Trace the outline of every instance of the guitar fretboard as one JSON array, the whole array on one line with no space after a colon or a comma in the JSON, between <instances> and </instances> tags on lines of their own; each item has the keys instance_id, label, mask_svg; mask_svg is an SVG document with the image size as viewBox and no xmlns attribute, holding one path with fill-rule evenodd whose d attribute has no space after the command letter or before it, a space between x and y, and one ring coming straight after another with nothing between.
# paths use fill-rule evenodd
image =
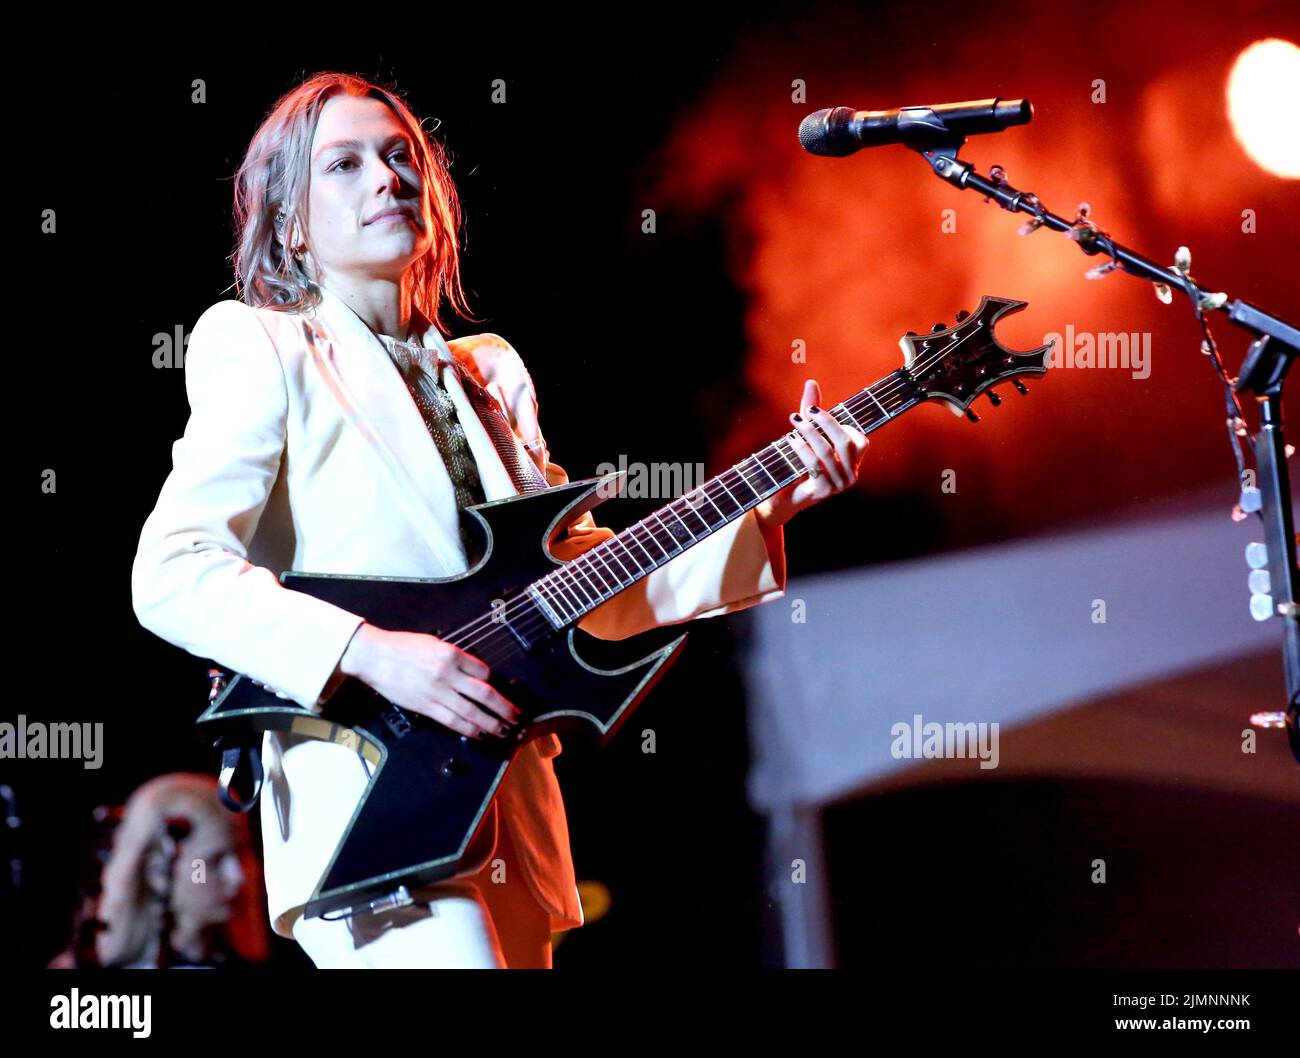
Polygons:
<instances>
[{"instance_id":1,"label":"guitar fretboard","mask_svg":"<svg viewBox=\"0 0 1300 1058\"><path fill-rule=\"evenodd\" d=\"M553 628L560 631L739 517L758 504L808 473L788 434L534 582L526 592ZM900 369L845 401L826 410L840 422L868 434L919 402L905 371Z\"/></svg>"}]
</instances>

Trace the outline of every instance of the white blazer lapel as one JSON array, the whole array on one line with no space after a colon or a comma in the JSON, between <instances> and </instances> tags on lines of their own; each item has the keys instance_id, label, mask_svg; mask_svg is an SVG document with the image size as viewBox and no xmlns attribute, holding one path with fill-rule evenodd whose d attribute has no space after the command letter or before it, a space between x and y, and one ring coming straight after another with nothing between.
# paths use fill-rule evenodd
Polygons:
<instances>
[{"instance_id":1,"label":"white blazer lapel","mask_svg":"<svg viewBox=\"0 0 1300 1058\"><path fill-rule=\"evenodd\" d=\"M314 318L324 324L324 329L313 327L312 356L325 383L343 411L374 448L407 509L448 573L465 568L459 533L459 516L450 476L403 381L381 342L346 303L322 286L322 299L308 323Z\"/></svg>"}]
</instances>

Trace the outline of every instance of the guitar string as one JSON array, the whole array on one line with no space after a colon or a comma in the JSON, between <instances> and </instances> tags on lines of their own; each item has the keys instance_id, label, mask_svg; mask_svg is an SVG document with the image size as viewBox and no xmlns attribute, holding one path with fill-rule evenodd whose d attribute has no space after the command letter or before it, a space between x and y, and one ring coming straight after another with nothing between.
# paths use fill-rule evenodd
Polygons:
<instances>
[{"instance_id":1,"label":"guitar string","mask_svg":"<svg viewBox=\"0 0 1300 1058\"><path fill-rule=\"evenodd\" d=\"M521 609L525 611L524 618L531 618L531 623L527 625L518 625L520 632L526 637L537 630L549 627L551 623L545 619L532 601L525 596L516 602L505 604L492 613L484 615L447 634L446 640L461 649L467 650L491 639L500 633L506 632L508 637L502 644L507 650L489 662L485 649L474 654L490 666L508 656L517 645L513 637L503 625L508 620L512 605L516 613ZM882 425L892 417L892 412L902 408L908 401L895 399L898 393L906 388L911 380L907 378L893 378L889 383L888 387L877 394L873 392L875 386L869 387L845 401L826 410L833 414L840 408L844 409L854 421L858 421L858 416L853 412L871 406L867 398L878 404L881 410L885 412L886 419L871 423L872 430ZM778 446L783 442L794 451L788 441L797 434L791 430L769 445L761 453L748 457L740 463L755 461L775 482L776 478L770 472L772 467L780 468L782 462L790 463L788 457L781 453ZM926 370L945 357L976 332L973 328L971 333L944 348L919 359L916 363L907 366L911 372ZM603 573L595 568L594 562L597 558L605 562L607 572L614 568L607 560L605 555L594 554L618 538L614 537L602 542L545 577L539 578L539 582L548 578L561 571L568 571L572 564L589 555L593 555L591 572L603 577ZM685 499L699 492L720 511L712 496L707 491L710 484L716 485L720 490L718 498L729 491L720 480L725 471L677 500ZM636 531L640 523L631 527L631 538L649 557L650 553L636 536ZM650 540L667 555L666 549L659 543L652 530L646 526ZM802 467L800 472L785 487L806 476L808 472L808 467ZM751 485L741 472L740 479L756 495L758 490ZM476 637L461 642L458 638L475 632L480 632ZM577 592L570 588L570 592L580 605L584 604ZM622 563L613 552L613 548L608 548L610 554L621 567ZM547 585L557 594L564 589L556 585ZM890 399L891 408L885 406L884 399ZM659 517L656 511L646 518ZM631 551L623 544L625 551L631 556ZM735 470L739 467L739 463L728 469ZM767 449L778 449L775 453L769 453ZM587 576L594 588L596 582ZM480 626L486 625L490 626L480 631ZM677 555L667 557L665 563ZM859 407L854 408L849 406L856 403ZM579 573L586 574L585 570L579 569ZM608 600L603 598L598 605ZM600 593L598 589L596 593L599 598ZM587 590L582 588L583 594Z\"/></svg>"},{"instance_id":2,"label":"guitar string","mask_svg":"<svg viewBox=\"0 0 1300 1058\"><path fill-rule=\"evenodd\" d=\"M597 581L603 581L606 573L614 572L617 581L617 573L609 561L610 557L627 571L613 546L613 540L606 540L578 558L583 558L588 554L592 555L592 560L584 565L574 566L578 559L566 564L562 569L539 579L537 585L549 579L553 575L568 574L569 583L565 584L562 580L544 586L550 591L552 600L561 604L560 609L565 609L572 601L576 600L580 608L590 604L591 598L584 599L580 596L588 594L587 588L576 576L571 575L574 570L587 581L588 586L595 588L595 594L600 600L597 606L608 600L603 598ZM867 432L876 428L893 417L906 401L895 403L893 397L901 390L905 389L913 379L895 371L895 377L890 379L887 386L878 395L874 392L875 386L870 387L844 402L829 409L832 414L836 414L836 409L843 408L860 428L861 422L855 413L871 407L867 402L868 397L885 413L885 419L881 422L873 422ZM732 484L742 483L757 495L757 490L750 484L743 471L739 470L741 463L755 462L775 483L775 476L770 472L773 466L781 468L782 461L792 467L796 465L780 447L783 441L789 451L794 451L788 440L796 435L792 431L771 444L761 453L756 456L751 456L730 468L736 471L740 481ZM948 355L977 331L978 326L956 341L932 353L928 353L920 358L913 365L904 365L914 373L925 370ZM637 532L645 533L648 538L665 556L664 563L677 555L669 555L666 549L649 526L638 523L628 530L630 541L636 544L653 562L657 561L646 547L643 539ZM728 471L724 471L713 479L679 499L688 499L688 505L694 508L695 503L688 498L698 492L721 513L721 509L707 489L712 485L721 490L716 497L720 499L725 492L734 503L735 498L721 478ZM538 630L547 628L550 623L539 612L535 606L525 611L524 618L531 619L531 624L516 624L522 634L526 635ZM500 609L496 615L489 615L467 625L453 634L468 634L486 620L499 627L500 623L509 618L502 618ZM477 637L466 641L465 646L470 647L480 643L495 630L490 629ZM640 566L628 544L620 541L625 554L632 558L635 565ZM801 472L780 488L785 487L807 474L807 468L801 468ZM645 522L650 518L657 518L660 522L660 526L664 528L664 520L656 511L641 521ZM886 408L881 398L890 400L891 408ZM527 604L522 600L514 604L516 609ZM598 568L597 561L603 562L605 567L604 572ZM504 641L507 648L513 646L513 641ZM673 515L682 521L680 516L674 510ZM504 609L507 614L510 603L506 604ZM619 593L614 591L610 598ZM775 450L770 453L767 449ZM543 591L539 588L539 595Z\"/></svg>"},{"instance_id":3,"label":"guitar string","mask_svg":"<svg viewBox=\"0 0 1300 1058\"><path fill-rule=\"evenodd\" d=\"M500 639L505 652L499 655L482 646L503 631L510 631L502 627L503 621L510 621L513 627L525 638L539 630L553 628L532 599L524 597L510 605L498 608L495 615L486 615L447 636L448 640L462 649L473 650L480 659L490 665L507 656L516 647L513 636ZM600 587L611 572L618 581L618 575L614 568L615 562L626 571L626 566L616 550L612 537L577 557L592 556L584 566L573 569L572 562L563 564L562 571L569 582L554 582L538 590L545 600L548 592L552 601L560 604L560 609L573 606L574 601L581 608L594 609L619 593L620 589L605 599ZM635 558L630 543L635 543L654 563L665 564L677 555L671 554L648 524L633 526L629 539L619 539L617 545L638 569L639 574L647 575ZM771 468L791 469L796 465L790 458L782 453L778 442L772 446L778 450L753 460L775 483L776 479L771 472ZM757 495L758 491L742 474L738 472L738 481L732 481L732 487L738 487L740 482ZM715 483L716 499L722 499L725 492L730 497L730 490L720 481ZM647 539L664 554L662 560L656 560L645 545ZM807 467L801 467L798 474L779 487L785 487L808 474ZM656 513L647 517L659 520L662 528L666 523L665 518ZM714 498L703 485L699 491L713 503ZM599 601L592 607L592 599L581 596L593 594ZM474 637L460 641L456 638L471 635ZM693 543L697 543L703 537L697 537ZM484 629L485 623L493 626ZM787 448L794 451L787 441ZM676 553L682 554L686 547Z\"/></svg>"},{"instance_id":4,"label":"guitar string","mask_svg":"<svg viewBox=\"0 0 1300 1058\"><path fill-rule=\"evenodd\" d=\"M593 575L603 581L611 572L616 578L615 563L626 571L627 567L612 546L617 536L609 538L561 566L559 571L582 576L591 587L586 587L573 575L569 575L569 585L551 584L538 589L544 600L549 597L552 601L571 607L574 601L580 606L590 603L591 599L584 600L582 596L593 592L600 600L597 607L610 599L602 598ZM483 615L443 637L467 652L500 632L507 631L501 626L522 611L523 621L515 620L514 625L525 637L538 630L553 626L541 613L532 599L525 595L496 609L494 613ZM629 527L630 541L641 549L652 562L658 561L645 545L647 541L664 554L663 564L678 556L670 554L649 526L638 523ZM699 492L717 508L716 499L735 503L726 485L717 480L718 476L677 499L687 499ZM776 482L772 469L791 469L795 465L785 456L778 452L749 457L744 462L754 461ZM640 571L640 566L628 542L620 540L619 544L625 554ZM586 566L573 571L572 563L592 555ZM757 495L758 491L741 472L739 478L749 490ZM788 440L793 434L787 434L767 447L774 448L783 441L794 451ZM808 474L807 467L802 467L790 484ZM475 655L491 665L484 651L478 650ZM515 645L514 638L502 641L507 648ZM655 512L646 518L659 518L662 526L665 520ZM478 632L476 636L462 641L458 638ZM605 564L604 571L597 566L598 562ZM549 574L533 584L539 583L553 574ZM740 482L733 482L732 487L738 487ZM489 623L492 627L480 628ZM710 484L715 492L710 494ZM700 535L695 542L705 538ZM676 554L684 553L685 547Z\"/></svg>"},{"instance_id":5,"label":"guitar string","mask_svg":"<svg viewBox=\"0 0 1300 1058\"><path fill-rule=\"evenodd\" d=\"M547 628L550 624L530 600L521 599L517 602L505 604L494 613L488 614L468 623L461 628L447 634L448 641L463 649L474 647L499 632L509 630L502 628L503 622L508 620L511 606L517 611L522 608L526 611L524 616L532 619L531 625L516 625L525 636L537 630ZM908 385L909 378L890 380L889 386L878 395L873 393L874 387L870 387L844 402L827 410L834 414L836 409L843 408L857 422L857 416L852 412L870 407L866 400L869 396L885 413L885 419L871 424L872 431L882 425L891 418L893 413L906 404L906 400L894 402L894 396ZM605 562L606 572L612 572L614 567L607 559L611 556L621 566L623 565L613 548L605 545L613 544L615 537L602 542L545 577L539 579L539 583L561 572L568 573L573 564L588 555L593 555L593 561L589 562L586 569L579 568L578 573L584 575L591 586L595 588L596 582L590 574L596 574L603 580L604 574L595 565L595 558ZM792 431L766 447L764 451L758 455L749 457L741 463L755 462L775 482L775 478L771 473L771 467L781 467L782 462L794 465L778 446L784 441L793 452L788 440L796 435ZM570 577L570 585L554 584L546 586L554 593L551 597L557 601L565 598L561 593L567 589L572 598L578 601L579 606L591 603L591 599L582 600L579 592L586 595L587 591L575 578ZM927 369L948 354L972 335L968 334L954 343L919 360L910 366L913 371ZM677 555L669 555L650 527L638 524L631 527L631 539L654 561L641 539L637 537L636 532L639 527L648 534L648 538L668 557L663 562L669 561ZM708 486L712 484L721 490L716 494L719 499L730 490L719 480L723 475L719 474L715 478L682 497L677 499L686 499L696 493L700 493L721 512L708 490ZM483 624L489 624L494 627L487 628L479 635L462 643L452 639L453 636L464 636L476 631ZM513 637L503 641L508 650L501 657L508 656L511 649L516 645ZM748 481L743 473L739 473L740 481L757 494L757 490ZM784 486L785 487L807 474L807 468L803 467L799 474ZM886 408L879 398L889 398L892 408ZM630 548L620 541L627 555L632 556ZM481 650L478 655L486 663L491 664ZM655 518L660 516L655 512L646 518ZM739 463L728 470L738 470ZM610 600L601 598L599 605ZM775 453L768 452L767 449L776 449ZM596 594L599 598L601 594L597 587ZM602 553L596 554L603 551L608 551L608 556Z\"/></svg>"},{"instance_id":6,"label":"guitar string","mask_svg":"<svg viewBox=\"0 0 1300 1058\"><path fill-rule=\"evenodd\" d=\"M770 469L777 466L784 473L783 462L791 467L797 466L780 447L783 441L790 451L795 451L789 440L796 435L793 431L767 446L760 454L748 457L678 499L685 499L693 510L697 504L688 498L698 493L721 513L721 508L709 491L710 484L720 490L716 498L721 499L724 493L734 502L735 498L722 478L729 471L735 470L740 482L757 495L758 491L747 479L744 472L739 469L742 463L754 462L774 483L776 479ZM533 586L549 580L553 576L560 577L573 571L585 578L589 586L594 587L596 596L601 599L597 607L610 599L603 598L597 581L603 581L606 573L614 572L616 581L619 576L608 559L612 557L617 564L627 570L614 547L614 539L609 539L583 553L560 569L540 578ZM878 395L874 391L877 383L845 401L828 409L834 416L837 408L843 408L858 427L862 425L858 415L853 413L869 408L873 417L875 412L866 401L868 397L885 413L884 421L888 421L894 416L882 402L881 398L893 400L894 395L908 386L914 380L907 376L890 378L887 386ZM664 519L656 511L625 531L629 540L637 545L653 563L657 561L646 546L644 540L638 533L643 533L664 555L663 564L678 556L670 555L648 524L642 525L651 518L660 520L660 529L665 527ZM591 603L590 597L584 600L581 596L587 594L587 588L575 576L569 575L569 582L573 587L564 584L562 580L545 585L546 589L551 591L551 600L561 604L557 613L566 608L570 600L564 593L567 587L569 595L578 602L579 608ZM924 355L913 364L904 366L913 370L926 370L935 363L947 356L976 332L980 328L976 325L970 332L944 348ZM485 621L498 625L505 619L502 614L509 614L509 606L527 606L523 599L516 603L506 604L494 615L486 615L458 630L458 634L467 634ZM532 618L534 622L530 626L519 625L520 630L529 633L550 625L534 607L523 616ZM631 558L641 574L645 573L628 544L620 541L626 555ZM807 468L801 466L793 479L777 487L785 487L807 474ZM466 646L472 646L482 641L481 637L467 641ZM908 402L902 401L892 406L894 413ZM873 422L866 433L880 426L884 422ZM575 564L590 554L592 560L584 564ZM673 510L673 515L685 526L685 521ZM605 567L603 571L597 567L597 561L603 562ZM663 508L671 511L672 503ZM732 520L724 516L724 524ZM901 376L902 372L895 372L893 376ZM687 548L683 548L676 553L681 554ZM543 589L538 587L538 593L542 595ZM614 591L610 598L619 593ZM698 536L691 543L698 542ZM594 579L591 574L598 575Z\"/></svg>"}]
</instances>

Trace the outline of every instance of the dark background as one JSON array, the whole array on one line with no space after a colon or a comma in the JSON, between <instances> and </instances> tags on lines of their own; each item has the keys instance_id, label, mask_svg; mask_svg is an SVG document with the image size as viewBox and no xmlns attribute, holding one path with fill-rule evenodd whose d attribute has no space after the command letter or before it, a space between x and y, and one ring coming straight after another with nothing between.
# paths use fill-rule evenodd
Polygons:
<instances>
[{"instance_id":1,"label":"dark background","mask_svg":"<svg viewBox=\"0 0 1300 1058\"><path fill-rule=\"evenodd\" d=\"M231 178L260 119L279 95L316 70L339 69L396 85L449 148L466 218L462 276L481 324L456 321L456 334L497 331L520 351L539 387L541 421L553 456L576 480L606 460L703 462L712 474L784 430L806 376L819 378L827 405L898 367L897 340L993 293L1030 301L1003 340L1024 349L1071 322L1079 330L1152 331L1153 376L1140 382L1119 371L1060 372L975 426L926 408L875 436L858 488L800 517L786 529L790 575L899 559L1159 509L1182 490L1219 483L1227 507L1235 493L1219 388L1185 305L1160 306L1145 283L1120 275L1084 281L1091 261L1049 232L1018 239L1019 220L937 181L902 147L863 152L848 160L812 159L794 140L800 118L821 106L885 107L1002 95L1034 100L1034 124L970 143L963 154L983 171L996 161L1062 215L1086 197L1103 229L1160 261L1186 243L1205 282L1296 318L1297 183L1264 175L1233 142L1222 112L1222 78L1235 51L1260 36L1297 36L1284 5L1237 3L1230 13L1189 17L1183 4L1007 4L995 18L957 5L829 5L792 11L747 4L745 18L657 8L627 24L380 14L379 46L349 28L313 37L247 27L177 32L176 47L83 47L58 76L32 71L19 152L22 336L9 361L22 426L23 536L12 551L21 583L10 713L51 721L104 721L106 766L96 773L73 761L3 762L22 803L28 890L19 925L21 961L40 965L63 944L92 810L163 770L215 770L215 756L191 736L206 696L205 664L141 630L130 607L130 560L187 418L182 371L153 368L153 335L191 326L211 303L232 296ZM569 738L556 766L565 787L577 873L611 888L610 916L564 938L556 965L776 965L780 953L761 879L761 823L745 805L745 703L737 666L745 616L695 625L684 658L641 709L634 727L658 732L658 754L645 756L632 729L598 755ZM620 527L650 508L630 499L601 508L599 520ZM1231 372L1245 348L1223 320L1216 330ZM942 497L935 482L951 466L976 486ZM31 485L47 467L57 471L58 493L44 496ZM39 235L36 212L57 209L58 235ZM789 363L792 338L808 340L809 364ZM958 233L940 233L939 212L957 208ZM1258 234L1240 233L1241 209L1257 210ZM1090 102L1092 79L1107 80L1108 103ZM899 890L922 884L921 868L895 877ZM644 208L657 210L657 234L640 232ZM490 102L496 77L507 80L507 104ZM792 79L807 80L807 101L791 102ZM206 81L207 102L191 103L193 79ZM1070 963L1071 937L1045 962ZM276 957L301 964L292 944Z\"/></svg>"}]
</instances>

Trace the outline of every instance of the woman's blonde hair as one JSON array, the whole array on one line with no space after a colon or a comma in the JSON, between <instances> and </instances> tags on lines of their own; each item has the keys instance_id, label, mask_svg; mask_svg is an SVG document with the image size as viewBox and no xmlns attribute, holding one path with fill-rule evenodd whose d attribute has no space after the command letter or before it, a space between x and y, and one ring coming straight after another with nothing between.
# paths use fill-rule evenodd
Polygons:
<instances>
[{"instance_id":1,"label":"woman's blonde hair","mask_svg":"<svg viewBox=\"0 0 1300 1058\"><path fill-rule=\"evenodd\" d=\"M311 145L325 101L338 94L379 99L391 109L411 137L417 167L421 173L432 216L431 248L413 264L414 301L421 314L446 334L440 311L444 297L461 318L472 320L460 279L458 238L462 222L458 195L450 175L445 147L429 136L397 92L346 73L330 71L316 73L276 101L254 136L236 174L234 209L236 247L233 257L238 297L250 305L303 312L320 301L313 283L289 248L296 229L310 251L306 213Z\"/></svg>"},{"instance_id":2,"label":"woman's blonde hair","mask_svg":"<svg viewBox=\"0 0 1300 1058\"><path fill-rule=\"evenodd\" d=\"M268 943L259 908L261 873L252 854L247 819L225 809L218 797L215 778L197 773L168 773L145 782L129 796L113 836L111 853L103 870L98 916L107 926L98 941L100 960L106 966L131 964L147 956L161 934L164 909L159 889L164 885L167 861L161 841L169 816L185 816L196 829L201 822L215 822L229 832L244 872L245 882L226 927L227 942L241 957L254 961L267 958Z\"/></svg>"}]
</instances>

